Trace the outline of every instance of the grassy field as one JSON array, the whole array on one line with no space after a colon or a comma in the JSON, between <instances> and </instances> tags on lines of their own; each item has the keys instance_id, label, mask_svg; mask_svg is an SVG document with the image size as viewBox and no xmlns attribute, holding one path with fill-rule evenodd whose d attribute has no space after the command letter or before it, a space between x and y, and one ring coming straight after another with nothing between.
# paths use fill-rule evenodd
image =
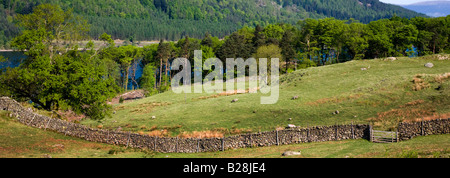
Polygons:
<instances>
[{"instance_id":1,"label":"grassy field","mask_svg":"<svg viewBox=\"0 0 450 178\"><path fill-rule=\"evenodd\" d=\"M279 103L272 105L260 105L260 99L263 94L244 94L228 96L213 96L216 94L176 94L169 92L122 104L114 105L115 114L101 122L83 119L80 124L114 130L120 127L124 130L144 134L164 136L207 137L271 130L291 124L304 127L308 126L359 123L372 123L379 130L394 130L398 122L425 117L432 118L450 116L450 75L442 75L450 72L450 60L439 61L433 55L419 58L400 58L396 61L372 60L353 61L335 65L300 70L281 77L280 96ZM324 158L411 157L427 158L432 157L450 157L450 135L438 135L421 137L399 143L389 144L376 144L363 140L352 140L317 143L310 143L259 148L249 148L207 153L181 154L175 153L167 154L90 142L56 133L28 127L17 122L15 118L8 117L8 112L0 111L0 157L17 157L33 158L37 157L70 158L210 158L279 158L284 151L301 151L301 158ZM425 68L424 64L432 61L434 68ZM299 96L299 100L290 100L294 96ZM234 99L240 99L235 103L230 102ZM340 114L331 114L337 110ZM360 70L365 67L369 70Z\"/></svg>"},{"instance_id":2,"label":"grassy field","mask_svg":"<svg viewBox=\"0 0 450 178\"><path fill-rule=\"evenodd\" d=\"M0 158L43 158L47 157L58 158L282 158L281 154L286 151L301 151L302 155L293 157L304 158L412 158L450 158L450 135L437 135L421 137L399 143L389 144L381 144L371 143L366 140L353 140L329 142L317 143L309 143L268 147L239 149L222 152L200 153L187 154L173 153L168 154L136 149L132 149L116 146L90 142L35 128L28 127L20 123L14 118L8 117L8 112L0 111Z\"/></svg>"},{"instance_id":3,"label":"grassy field","mask_svg":"<svg viewBox=\"0 0 450 178\"><path fill-rule=\"evenodd\" d=\"M46 131L26 126L20 123L14 118L8 117L8 113L4 111L0 111L0 158L41 158L50 156L54 158L94 158L125 157L144 157L147 155L145 152L135 151L124 153L125 148L103 144L93 143L79 139L65 136L62 134Z\"/></svg>"},{"instance_id":4,"label":"grassy field","mask_svg":"<svg viewBox=\"0 0 450 178\"><path fill-rule=\"evenodd\" d=\"M400 58L395 61L387 61L379 59L371 60L362 60L321 67L305 69L281 77L280 94L279 103L272 105L260 105L260 99L264 94L244 94L229 96L211 97L215 94L176 94L168 92L132 102L113 106L116 113L100 123L89 120L84 120L80 123L94 127L101 125L107 129L123 128L124 130L138 132L142 134L195 137L204 135L219 136L233 134L271 130L291 124L304 127L308 126L359 123L373 123L377 129L386 130L395 130L398 122L431 116L439 117L450 113L450 78L439 76L450 72L450 60L437 60L435 56L427 56L418 58ZM430 69L423 66L430 61L436 66ZM299 96L299 100L290 100L294 96ZM238 103L230 103L234 99L239 99ZM338 110L339 114L331 114ZM360 70L367 67L369 70Z\"/></svg>"}]
</instances>

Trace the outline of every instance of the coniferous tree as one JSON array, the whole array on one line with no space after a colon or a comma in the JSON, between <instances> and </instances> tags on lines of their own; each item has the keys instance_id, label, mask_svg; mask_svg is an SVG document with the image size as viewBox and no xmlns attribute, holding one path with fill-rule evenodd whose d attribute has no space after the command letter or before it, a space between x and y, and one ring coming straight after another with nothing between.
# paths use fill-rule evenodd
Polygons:
<instances>
[{"instance_id":1,"label":"coniferous tree","mask_svg":"<svg viewBox=\"0 0 450 178\"><path fill-rule=\"evenodd\" d=\"M170 57L171 53L170 45L169 43L165 43L164 40L160 40L160 42L158 48L156 52L156 58L159 59L160 62L159 67L159 83L160 89L162 85L163 67L163 62L167 62ZM167 73L167 70L166 71Z\"/></svg>"},{"instance_id":2,"label":"coniferous tree","mask_svg":"<svg viewBox=\"0 0 450 178\"><path fill-rule=\"evenodd\" d=\"M213 47L213 42L211 38L211 35L207 32L205 35L205 36L201 42L201 45L211 47Z\"/></svg>"},{"instance_id":3,"label":"coniferous tree","mask_svg":"<svg viewBox=\"0 0 450 178\"><path fill-rule=\"evenodd\" d=\"M266 37L264 31L263 33L264 29L259 25L258 24L255 28L253 41L253 45L254 49L253 53L255 53L258 48L266 44Z\"/></svg>"},{"instance_id":4,"label":"coniferous tree","mask_svg":"<svg viewBox=\"0 0 450 178\"><path fill-rule=\"evenodd\" d=\"M293 43L293 35L291 31L285 31L285 32L282 39L280 43L281 53L283 56L285 63L285 67L286 73L288 70L288 64L295 58L296 54Z\"/></svg>"}]
</instances>

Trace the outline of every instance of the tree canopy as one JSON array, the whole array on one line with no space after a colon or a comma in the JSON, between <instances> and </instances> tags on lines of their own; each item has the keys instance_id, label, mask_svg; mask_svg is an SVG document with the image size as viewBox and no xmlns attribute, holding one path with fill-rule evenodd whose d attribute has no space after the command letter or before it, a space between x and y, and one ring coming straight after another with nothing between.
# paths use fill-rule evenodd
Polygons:
<instances>
[{"instance_id":1,"label":"tree canopy","mask_svg":"<svg viewBox=\"0 0 450 178\"><path fill-rule=\"evenodd\" d=\"M79 22L72 16L70 11L63 12L59 7L47 4L43 4L36 7L34 12L20 17L20 23L25 29L22 34L13 39L12 46L24 51L29 57L18 68L8 69L0 76L0 85L10 91L12 95L18 99L25 100L30 100L39 107L47 110L70 109L78 113L82 113L93 119L103 119L106 115L111 107L105 103L108 99L114 96L117 91L113 78L107 77L107 71L102 67L103 61L96 56L96 52L92 49L88 51L78 51L78 46L74 44L73 48L61 47L57 41L61 40L76 41L81 35L85 31L84 27L78 26Z\"/></svg>"}]
</instances>

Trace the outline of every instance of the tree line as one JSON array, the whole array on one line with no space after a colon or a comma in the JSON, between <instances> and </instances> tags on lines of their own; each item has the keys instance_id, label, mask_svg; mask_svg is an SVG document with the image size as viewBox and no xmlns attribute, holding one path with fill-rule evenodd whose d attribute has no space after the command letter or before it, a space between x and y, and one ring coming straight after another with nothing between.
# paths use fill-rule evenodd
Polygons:
<instances>
[{"instance_id":1,"label":"tree line","mask_svg":"<svg viewBox=\"0 0 450 178\"><path fill-rule=\"evenodd\" d=\"M201 39L186 36L177 42L160 40L159 44L138 47L134 45L117 46L110 34L104 33L97 38L104 42L98 47L91 41L80 50L77 41L89 39L90 26L87 19L76 16L72 10L65 11L57 5L43 4L35 7L32 13L17 16L18 23L24 30L11 41L11 46L25 53L28 57L19 67L0 70L0 95L13 96L18 100L31 101L38 107L49 110L68 109L84 114L93 119L101 120L110 112L110 106L105 102L119 93L134 89L143 89L150 95L169 90L172 77L177 72L170 69L173 60L180 57L185 58L194 64L194 50L202 50L202 60L210 58L220 58L226 65L225 58L280 58L282 62L280 68L281 73L288 73L300 68L327 65L351 60L377 58L396 56L424 55L437 53L450 52L450 16L439 18L428 18L418 17L410 19L395 16L389 19L384 19L364 24L353 19L347 20L340 20L333 18L300 20L294 25L283 23L252 27L246 26L221 39L206 32ZM137 76L137 68L143 68L142 78ZM203 71L204 76L213 71Z\"/></svg>"},{"instance_id":2,"label":"tree line","mask_svg":"<svg viewBox=\"0 0 450 178\"><path fill-rule=\"evenodd\" d=\"M339 0L328 1L316 0L257 0L252 1L244 0L98 0L94 1L88 0L75 0L71 1L53 0L0 0L0 48L9 48L11 39L19 34L23 30L13 25L18 21L13 18L19 14L29 14L40 4L48 3L60 6L64 10L73 9L73 14L87 19L90 24L94 24L88 34L92 38L96 39L106 31L114 39L153 40L162 39L176 41L188 36L201 39L206 32L222 38L245 26L254 28L258 25L263 26L276 23L283 23L294 24L300 19L333 17L340 20L354 18L363 23L368 23L375 20L391 17L395 14L401 17L410 18L423 15L397 6L381 3L377 0L361 0L357 1Z\"/></svg>"}]
</instances>

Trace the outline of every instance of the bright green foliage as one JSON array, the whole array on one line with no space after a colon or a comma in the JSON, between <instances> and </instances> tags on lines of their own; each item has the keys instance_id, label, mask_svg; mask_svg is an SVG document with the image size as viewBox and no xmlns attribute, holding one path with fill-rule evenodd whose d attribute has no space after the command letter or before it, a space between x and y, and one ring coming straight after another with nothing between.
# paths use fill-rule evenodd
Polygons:
<instances>
[{"instance_id":1,"label":"bright green foliage","mask_svg":"<svg viewBox=\"0 0 450 178\"><path fill-rule=\"evenodd\" d=\"M333 40L336 38L334 31L338 24L336 19L330 18L325 19L317 20L308 19L304 21L300 21L298 23L301 27L300 35L299 37L298 46L303 49L302 56L306 59L317 62L319 64L324 65L329 56L334 44L332 43L337 40Z\"/></svg>"},{"instance_id":2,"label":"bright green foliage","mask_svg":"<svg viewBox=\"0 0 450 178\"><path fill-rule=\"evenodd\" d=\"M108 44L109 47L114 47L115 45L114 39L113 41L111 37L111 36L106 33L103 33L100 37L99 39L103 41Z\"/></svg>"},{"instance_id":3,"label":"bright green foliage","mask_svg":"<svg viewBox=\"0 0 450 178\"><path fill-rule=\"evenodd\" d=\"M50 49L50 44L54 38L51 32L47 32L44 28L39 28L41 29L37 29L25 30L22 35L21 35L17 37L12 40L11 45L19 50L23 50L22 51L26 50L25 55L32 57L30 58L35 58L44 55L49 55L53 53Z\"/></svg>"},{"instance_id":4,"label":"bright green foliage","mask_svg":"<svg viewBox=\"0 0 450 178\"><path fill-rule=\"evenodd\" d=\"M46 110L70 109L78 113L82 113L95 120L103 119L108 113L110 106L106 104L106 101L114 96L117 91L117 87L114 83L114 79L108 76L104 67L104 61L97 56L94 50L83 52L78 51L78 46L73 46L73 49L58 51L59 45L53 40L76 40L81 36L74 33L83 33L84 28L78 29L76 19L71 19L70 11L66 12L62 11L59 7L45 4L37 7L35 13L30 14L19 17L25 30L23 34L13 39L12 46L20 50L26 50L25 54L29 56L18 68L8 69L0 76L0 85L9 91L16 99L28 99ZM34 21L30 18L37 18ZM69 35L68 32L73 33Z\"/></svg>"},{"instance_id":5,"label":"bright green foliage","mask_svg":"<svg viewBox=\"0 0 450 178\"><path fill-rule=\"evenodd\" d=\"M368 26L371 32L369 35L369 56L374 58L379 57L384 57L405 55L405 49L411 48L412 44L417 37L417 29L413 26L407 24L396 18L387 19L371 22Z\"/></svg>"},{"instance_id":6,"label":"bright green foliage","mask_svg":"<svg viewBox=\"0 0 450 178\"><path fill-rule=\"evenodd\" d=\"M92 58L91 53L81 53L75 50L62 55L55 56L52 63L48 62L51 60L48 56L40 56L33 59L22 65L18 68L10 69L0 76L3 85L17 98L29 99L43 108L47 110L60 109L70 109L78 113L83 113L96 121L105 117L110 107L105 101L115 95L117 89L112 78L105 78L106 72L103 68L97 67L103 62L97 58Z\"/></svg>"},{"instance_id":7,"label":"bright green foliage","mask_svg":"<svg viewBox=\"0 0 450 178\"><path fill-rule=\"evenodd\" d=\"M269 24L271 25L266 26L264 30L265 36L270 40L280 41L282 39L284 32L283 28L279 25L275 25Z\"/></svg>"},{"instance_id":8,"label":"bright green foliage","mask_svg":"<svg viewBox=\"0 0 450 178\"><path fill-rule=\"evenodd\" d=\"M393 52L393 48L394 46L390 37L391 35L392 30L389 26L390 20L386 19L385 19L373 22L371 22L368 26L369 30L370 28L369 39L369 46L368 52L369 56L374 58L381 57L386 57L390 56Z\"/></svg>"},{"instance_id":9,"label":"bright green foliage","mask_svg":"<svg viewBox=\"0 0 450 178\"><path fill-rule=\"evenodd\" d=\"M374 21L366 25L358 22L353 19L345 21L329 18L317 20L311 19L307 19L298 23L300 30L294 43L298 50L299 54L299 60L308 59L315 62L320 65L332 64L355 59L380 58L394 56L409 56L414 53L413 46L417 47L417 51L420 56L427 54L438 53L450 49L449 42L449 26L445 18L440 18L428 19L420 17L414 18L410 20L405 18L393 17L394 18ZM440 25L432 25L434 21L438 21Z\"/></svg>"},{"instance_id":10,"label":"bright green foliage","mask_svg":"<svg viewBox=\"0 0 450 178\"><path fill-rule=\"evenodd\" d=\"M345 45L348 47L348 52L350 56L353 56L353 59L363 59L364 57L364 52L369 46L367 33L368 35L368 30L364 24L358 23L352 23L348 26L348 30L344 32Z\"/></svg>"},{"instance_id":11,"label":"bright green foliage","mask_svg":"<svg viewBox=\"0 0 450 178\"><path fill-rule=\"evenodd\" d=\"M277 58L282 59L282 49L281 49L277 46L272 44L272 45L263 46L259 48L258 49L256 53L255 55L254 53L255 58L259 59L260 58L267 58L269 63L271 58Z\"/></svg>"},{"instance_id":12,"label":"bright green foliage","mask_svg":"<svg viewBox=\"0 0 450 178\"><path fill-rule=\"evenodd\" d=\"M140 80L140 82L141 88L145 90L145 95L147 96L151 96L151 95L156 93L157 92L155 88L156 81L155 72L156 67L151 64L149 64L144 67L142 76Z\"/></svg>"},{"instance_id":13,"label":"bright green foliage","mask_svg":"<svg viewBox=\"0 0 450 178\"><path fill-rule=\"evenodd\" d=\"M270 76L272 67L272 62L270 62L274 59L279 59L281 62L282 58L282 49L280 49L277 45L271 44L272 45L263 46L259 47L254 55L258 64L260 63L260 60L258 59L265 58L267 59L267 65L266 63L267 68L267 72L268 76ZM268 79L270 82L270 77ZM279 67L278 65L277 67Z\"/></svg>"},{"instance_id":14,"label":"bright green foliage","mask_svg":"<svg viewBox=\"0 0 450 178\"><path fill-rule=\"evenodd\" d=\"M216 57L214 51L212 50L214 49L208 46L201 46L202 54L202 62L204 62L206 60L210 58L212 58Z\"/></svg>"},{"instance_id":15,"label":"bright green foliage","mask_svg":"<svg viewBox=\"0 0 450 178\"><path fill-rule=\"evenodd\" d=\"M411 20L411 23L417 27L418 33L417 39L414 45L421 51L420 55L440 53L445 51L449 51L450 47L450 16L443 18L431 18L433 19L428 18L418 17Z\"/></svg>"},{"instance_id":16,"label":"bright green foliage","mask_svg":"<svg viewBox=\"0 0 450 178\"><path fill-rule=\"evenodd\" d=\"M41 4L33 9L33 13L24 15L18 14L17 19L20 23L18 24L26 30L30 30L43 29L48 33L52 33L52 36L48 36L48 41L56 40L56 42L63 41L67 42L78 41L86 38L90 27L85 19L80 18L73 15L72 9L64 11L58 6L53 5L49 4Z\"/></svg>"},{"instance_id":17,"label":"bright green foliage","mask_svg":"<svg viewBox=\"0 0 450 178\"><path fill-rule=\"evenodd\" d=\"M302 49L304 49L300 52L301 54L301 59L306 59L312 61L316 53L319 49L317 47L317 35L315 35L314 30L317 26L319 21L311 19L307 19L303 21L299 21L298 24L301 28L300 32L299 33L299 38L297 42L296 42L298 47Z\"/></svg>"},{"instance_id":18,"label":"bright green foliage","mask_svg":"<svg viewBox=\"0 0 450 178\"><path fill-rule=\"evenodd\" d=\"M304 69L312 67L317 67L317 64L314 62L306 58L305 60L305 58L298 64L297 68L298 66L298 69Z\"/></svg>"}]
</instances>

